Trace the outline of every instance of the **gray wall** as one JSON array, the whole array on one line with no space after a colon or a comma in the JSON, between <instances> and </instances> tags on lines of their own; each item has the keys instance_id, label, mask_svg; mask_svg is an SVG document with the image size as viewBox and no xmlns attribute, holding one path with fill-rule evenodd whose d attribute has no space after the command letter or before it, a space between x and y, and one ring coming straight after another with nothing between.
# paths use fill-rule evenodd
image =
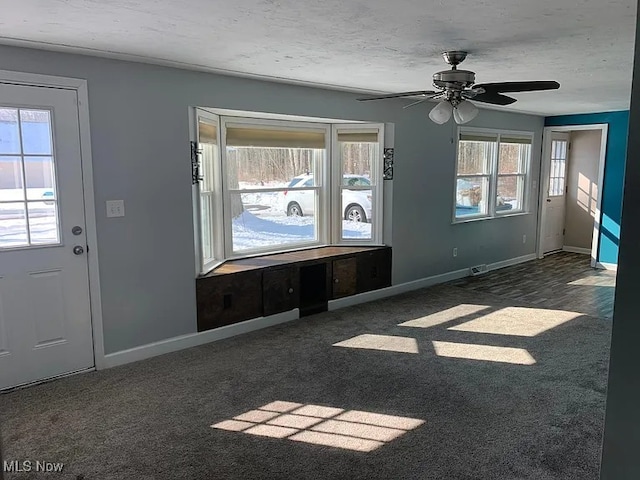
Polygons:
<instances>
[{"instance_id":1,"label":"gray wall","mask_svg":"<svg viewBox=\"0 0 640 480\"><path fill-rule=\"evenodd\" d=\"M564 246L567 246L591 249L595 214L597 209L598 188L598 170L600 157L601 137L601 130L571 131L571 148L568 162L565 231Z\"/></svg>"},{"instance_id":2,"label":"gray wall","mask_svg":"<svg viewBox=\"0 0 640 480\"><path fill-rule=\"evenodd\" d=\"M629 134L625 175L619 256L608 386L601 476L601 480L623 480L640 478L640 398L640 376L638 372L638 342L640 332L638 292L640 292L640 250L638 246L640 242L640 188L640 136ZM634 68L629 125L629 132L640 131L640 28L636 27ZM636 23L640 27L640 16Z\"/></svg>"},{"instance_id":3,"label":"gray wall","mask_svg":"<svg viewBox=\"0 0 640 480\"><path fill-rule=\"evenodd\" d=\"M88 79L100 268L106 353L112 352L196 331L193 235L189 155L189 105L333 118L395 123L396 162L392 204L393 220L391 233L394 250L393 282L398 283L435 275L481 263L492 263L535 252L537 194L531 191L533 214L451 226L454 177L455 125L435 126L427 117L428 105L404 110L405 101L356 103L355 94L215 75L120 61L0 46L0 64L2 69ZM543 118L484 110L471 125L535 132L532 176L538 180ZM104 207L106 199L125 199L126 218L106 219ZM452 247L458 247L458 258L452 258Z\"/></svg>"}]
</instances>

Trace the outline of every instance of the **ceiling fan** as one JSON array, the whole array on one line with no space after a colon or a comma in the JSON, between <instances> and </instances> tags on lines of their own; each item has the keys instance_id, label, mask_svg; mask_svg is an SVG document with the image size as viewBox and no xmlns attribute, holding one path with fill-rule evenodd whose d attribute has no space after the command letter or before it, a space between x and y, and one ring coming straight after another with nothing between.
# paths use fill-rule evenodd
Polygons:
<instances>
[{"instance_id":1,"label":"ceiling fan","mask_svg":"<svg viewBox=\"0 0 640 480\"><path fill-rule=\"evenodd\" d=\"M555 81L528 81L475 84L475 73L467 70L458 70L457 66L467 57L467 51L447 51L442 53L442 57L447 64L451 65L451 69L438 72L433 75L433 85L438 90L413 91L377 96L358 98L359 101L365 101L404 97L415 97L420 96L424 98L403 107L407 108L429 100L443 99L428 113L431 120L438 124L444 124L453 116L457 124L464 124L474 119L478 113L477 107L468 100L503 106L512 104L518 100L503 93L537 91L558 89L560 85Z\"/></svg>"}]
</instances>

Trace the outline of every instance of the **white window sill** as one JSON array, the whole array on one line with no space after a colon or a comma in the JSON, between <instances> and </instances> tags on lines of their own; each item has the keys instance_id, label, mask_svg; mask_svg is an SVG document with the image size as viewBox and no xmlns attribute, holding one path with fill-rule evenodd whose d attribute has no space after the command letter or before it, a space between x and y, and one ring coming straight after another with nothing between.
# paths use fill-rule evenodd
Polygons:
<instances>
[{"instance_id":1,"label":"white window sill","mask_svg":"<svg viewBox=\"0 0 640 480\"><path fill-rule=\"evenodd\" d=\"M458 218L452 221L452 225L459 224L469 223L488 220L492 220L502 218L517 217L521 216L530 215L531 212L520 211L518 212L509 213L501 214L497 214L493 216L485 215L487 216L481 216L470 218Z\"/></svg>"}]
</instances>

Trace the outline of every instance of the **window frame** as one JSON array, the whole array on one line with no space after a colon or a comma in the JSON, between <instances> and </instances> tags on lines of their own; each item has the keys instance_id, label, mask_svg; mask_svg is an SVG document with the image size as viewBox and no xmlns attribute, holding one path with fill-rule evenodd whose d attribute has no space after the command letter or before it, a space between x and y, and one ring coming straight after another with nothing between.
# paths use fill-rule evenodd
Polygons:
<instances>
[{"instance_id":1,"label":"window frame","mask_svg":"<svg viewBox=\"0 0 640 480\"><path fill-rule=\"evenodd\" d=\"M296 118L292 120L277 118L258 118L250 116L252 112L245 112L248 116L234 115L219 115L206 108L194 107L190 122L192 126L192 137L201 148L199 123L215 123L217 135L217 155L212 155L213 192L202 192L202 180L195 183L192 188L193 202L194 240L196 255L196 275L205 275L227 260L252 257L314 248L331 245L369 246L382 245L383 219L382 178L384 143L384 123L339 123L335 121L320 122ZM233 243L231 217L231 195L247 192L285 191L288 187L249 189L230 189L227 180L226 131L229 124L269 129L323 130L325 138L324 159L315 168L321 182L312 187L302 187L295 190L312 190L318 192L315 216L316 242L291 243L233 252ZM340 211L342 184L342 160L340 155L336 156L338 130L366 130L370 132L372 128L378 129L379 154L372 164L371 179L376 178L376 192L372 206L376 222L371 224L371 239L341 239L341 215L336 216L334 210ZM203 235L205 226L201 201L204 196L210 198L210 231L208 237L213 258L205 258L204 254L207 249ZM198 156L198 172L203 173L203 157L202 152Z\"/></svg>"},{"instance_id":2,"label":"window frame","mask_svg":"<svg viewBox=\"0 0 640 480\"><path fill-rule=\"evenodd\" d=\"M374 123L359 123L355 124L332 124L331 179L331 220L331 240L332 244L358 246L382 245L383 231L383 180L382 176L384 159L384 141L385 137L384 124ZM343 183L342 185L344 167L340 143L338 139L339 132L346 131L353 133L369 132L377 128L379 150L377 158L372 162L370 176L371 186L352 186L351 190L372 190L372 210L375 214L371 223L371 239L342 238L342 197Z\"/></svg>"},{"instance_id":3,"label":"window frame","mask_svg":"<svg viewBox=\"0 0 640 480\"><path fill-rule=\"evenodd\" d=\"M223 211L223 222L221 226L224 234L224 260L243 258L249 256L269 254L322 246L328 244L328 230L326 224L328 222L326 190L325 186L329 180L328 175L330 158L329 154L330 150L331 134L330 125L312 122L298 122L283 120L277 120L220 116L220 123L219 156L220 174L216 180L220 186L222 194L221 200ZM227 124L237 124L246 125L265 130L277 129L297 131L310 130L324 130L325 142L325 158L317 168L321 184L311 187L304 187L296 190L310 190L318 192L314 224L316 241L311 242L289 243L281 248L276 249L268 247L249 249L238 252L233 252L233 240L231 223L231 195L243 191L229 188L227 180L228 167L226 160L226 136ZM286 187L271 189L260 189L246 190L246 192L255 191L267 192L288 190Z\"/></svg>"},{"instance_id":4,"label":"window frame","mask_svg":"<svg viewBox=\"0 0 640 480\"><path fill-rule=\"evenodd\" d=\"M457 130L454 177L452 220L452 224L458 224L491 219L530 214L531 168L535 142L535 132L459 126ZM471 134L477 134L481 136L495 137L495 146L492 158L488 159L489 172L481 174L468 174L458 175L458 167L461 137L464 133ZM460 217L456 215L457 197L457 188L458 178L483 177L488 178L488 193L487 213L482 213ZM528 158L523 160L523 173L513 174L499 174L499 168L500 148L501 144L500 140L502 136L530 140L530 145ZM498 180L502 177L523 177L522 186L522 208L515 210L510 210L501 211L497 210L497 202Z\"/></svg>"}]
</instances>

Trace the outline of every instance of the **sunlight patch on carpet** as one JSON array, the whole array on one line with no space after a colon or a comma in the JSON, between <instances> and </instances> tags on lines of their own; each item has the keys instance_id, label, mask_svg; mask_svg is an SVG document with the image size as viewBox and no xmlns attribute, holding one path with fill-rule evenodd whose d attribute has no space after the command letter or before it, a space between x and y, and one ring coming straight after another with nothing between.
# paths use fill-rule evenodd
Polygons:
<instances>
[{"instance_id":1,"label":"sunlight patch on carpet","mask_svg":"<svg viewBox=\"0 0 640 480\"><path fill-rule=\"evenodd\" d=\"M237 416L232 420L227 420L211 425L211 428L233 432L242 432L252 435L282 439L286 438L293 441L363 452L370 452L392 441L425 423L419 419L355 410L346 411L340 408L317 405L307 405L290 402L276 401ZM256 419L249 422L249 418Z\"/></svg>"},{"instance_id":2,"label":"sunlight patch on carpet","mask_svg":"<svg viewBox=\"0 0 640 480\"><path fill-rule=\"evenodd\" d=\"M506 307L473 320L448 328L448 330L503 335L533 337L559 326L582 315L575 312L534 308L516 307Z\"/></svg>"},{"instance_id":3,"label":"sunlight patch on carpet","mask_svg":"<svg viewBox=\"0 0 640 480\"><path fill-rule=\"evenodd\" d=\"M525 365L532 365L537 362L526 349L507 347L448 342L432 341L435 351L438 356L444 357L475 360L495 362Z\"/></svg>"},{"instance_id":4,"label":"sunlight patch on carpet","mask_svg":"<svg viewBox=\"0 0 640 480\"><path fill-rule=\"evenodd\" d=\"M419 353L417 339L405 337L383 335L363 334L344 341L333 344L333 346L362 349L366 349L416 354Z\"/></svg>"},{"instance_id":5,"label":"sunlight patch on carpet","mask_svg":"<svg viewBox=\"0 0 640 480\"><path fill-rule=\"evenodd\" d=\"M430 314L425 316L401 323L398 326L414 327L419 328L428 328L452 321L466 316L476 314L491 307L485 305L461 304L456 306Z\"/></svg>"}]
</instances>

